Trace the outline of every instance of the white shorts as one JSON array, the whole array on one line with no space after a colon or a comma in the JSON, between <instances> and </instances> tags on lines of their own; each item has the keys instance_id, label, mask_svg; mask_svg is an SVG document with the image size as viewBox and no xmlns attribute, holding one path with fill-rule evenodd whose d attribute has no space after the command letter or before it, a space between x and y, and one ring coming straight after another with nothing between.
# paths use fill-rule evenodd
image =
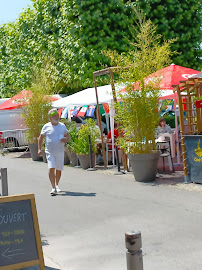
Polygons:
<instances>
[{"instance_id":1,"label":"white shorts","mask_svg":"<svg viewBox=\"0 0 202 270\"><path fill-rule=\"evenodd\" d=\"M62 152L57 153L51 154L53 153L46 152L46 156L48 164L48 168L55 168L57 170L61 170L62 172L64 165L64 151Z\"/></svg>"}]
</instances>

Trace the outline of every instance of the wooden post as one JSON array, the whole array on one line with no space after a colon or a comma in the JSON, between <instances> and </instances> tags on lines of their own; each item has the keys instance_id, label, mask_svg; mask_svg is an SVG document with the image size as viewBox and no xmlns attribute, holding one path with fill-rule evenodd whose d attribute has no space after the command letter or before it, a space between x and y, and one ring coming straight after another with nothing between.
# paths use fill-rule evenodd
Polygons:
<instances>
[{"instance_id":1,"label":"wooden post","mask_svg":"<svg viewBox=\"0 0 202 270\"><path fill-rule=\"evenodd\" d=\"M110 79L112 88L112 92L114 103L117 103L117 99L115 90L114 77L113 71L110 69L109 68L110 75ZM127 160L126 155L123 149L121 149L122 151L122 158L124 169L127 171L129 171L127 164ZM122 137L123 137L122 133L120 132L119 136Z\"/></svg>"},{"instance_id":2,"label":"wooden post","mask_svg":"<svg viewBox=\"0 0 202 270\"><path fill-rule=\"evenodd\" d=\"M183 162L184 174L185 182L189 182L186 180L188 179L188 175L187 164L186 157L185 140L184 136L185 134L184 123L183 110L182 99L180 91L180 87L178 84L177 89L179 104L179 108L180 124L181 141L182 151Z\"/></svg>"},{"instance_id":3,"label":"wooden post","mask_svg":"<svg viewBox=\"0 0 202 270\"><path fill-rule=\"evenodd\" d=\"M99 105L98 95L97 90L97 86L96 75L93 75L95 87L96 98L97 104L97 119L101 134L101 138L102 148L104 161L104 165L105 169L107 167L106 160L106 154L104 142L103 135L102 127L101 122L101 117Z\"/></svg>"}]
</instances>

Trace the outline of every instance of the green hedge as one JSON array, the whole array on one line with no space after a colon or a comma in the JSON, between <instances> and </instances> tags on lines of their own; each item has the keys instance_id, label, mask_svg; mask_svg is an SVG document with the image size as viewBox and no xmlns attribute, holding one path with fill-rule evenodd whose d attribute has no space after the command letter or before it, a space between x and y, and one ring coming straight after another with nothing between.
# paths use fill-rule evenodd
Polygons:
<instances>
[{"instance_id":1,"label":"green hedge","mask_svg":"<svg viewBox=\"0 0 202 270\"><path fill-rule=\"evenodd\" d=\"M166 124L168 124L171 128L175 128L175 116L165 116L167 117L162 117L166 120ZM177 117L178 121L178 125L179 123L179 116Z\"/></svg>"}]
</instances>

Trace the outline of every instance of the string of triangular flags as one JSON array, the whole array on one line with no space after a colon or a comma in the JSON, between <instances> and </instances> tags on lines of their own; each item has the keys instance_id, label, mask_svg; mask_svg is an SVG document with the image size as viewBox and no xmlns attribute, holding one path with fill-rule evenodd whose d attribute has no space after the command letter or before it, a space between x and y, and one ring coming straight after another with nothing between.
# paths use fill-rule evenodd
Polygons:
<instances>
[{"instance_id":1,"label":"string of triangular flags","mask_svg":"<svg viewBox=\"0 0 202 270\"><path fill-rule=\"evenodd\" d=\"M85 105L83 106L71 106L63 109L63 108L58 109L58 111L60 118L68 118L68 114L70 113L71 117L79 116L83 117L85 116L89 117L93 117L95 112L96 106L92 105ZM99 104L100 108L101 115L102 114L104 113L109 114L109 104L107 103L103 103L105 104ZM69 112L68 110L69 108Z\"/></svg>"}]
</instances>

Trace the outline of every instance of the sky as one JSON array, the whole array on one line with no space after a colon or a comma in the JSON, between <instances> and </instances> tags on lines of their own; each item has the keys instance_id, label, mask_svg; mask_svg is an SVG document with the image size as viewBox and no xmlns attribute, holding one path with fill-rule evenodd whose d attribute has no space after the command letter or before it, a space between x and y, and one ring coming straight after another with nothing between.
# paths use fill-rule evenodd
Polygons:
<instances>
[{"instance_id":1,"label":"sky","mask_svg":"<svg viewBox=\"0 0 202 270\"><path fill-rule=\"evenodd\" d=\"M0 24L12 22L16 20L21 12L23 11L23 7L24 8L26 9L28 5L32 5L32 1L30 0L0 0Z\"/></svg>"}]
</instances>

